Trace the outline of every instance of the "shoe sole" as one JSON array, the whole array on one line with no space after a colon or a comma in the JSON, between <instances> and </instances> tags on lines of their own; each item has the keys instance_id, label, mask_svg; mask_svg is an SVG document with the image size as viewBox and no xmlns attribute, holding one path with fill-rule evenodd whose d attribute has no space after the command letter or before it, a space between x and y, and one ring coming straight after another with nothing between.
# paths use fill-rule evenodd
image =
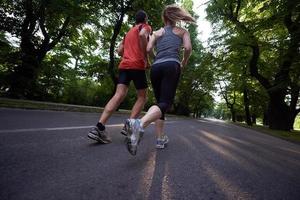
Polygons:
<instances>
[{"instance_id":1,"label":"shoe sole","mask_svg":"<svg viewBox=\"0 0 300 200\"><path fill-rule=\"evenodd\" d=\"M125 130L121 130L120 134L125 135L123 136L127 136L127 132Z\"/></svg>"},{"instance_id":2,"label":"shoe sole","mask_svg":"<svg viewBox=\"0 0 300 200\"><path fill-rule=\"evenodd\" d=\"M167 147L168 145L169 139L167 139L167 141L162 145L156 145L156 148L159 149L163 149Z\"/></svg>"},{"instance_id":3,"label":"shoe sole","mask_svg":"<svg viewBox=\"0 0 300 200\"><path fill-rule=\"evenodd\" d=\"M130 121L128 120L126 120L125 125L125 130L127 133L125 140L125 143L128 151L131 155L135 156L137 151L137 147L134 145L132 145L130 137L131 137L132 133L131 127L130 125Z\"/></svg>"},{"instance_id":4,"label":"shoe sole","mask_svg":"<svg viewBox=\"0 0 300 200\"><path fill-rule=\"evenodd\" d=\"M110 141L104 140L97 136L91 133L87 133L89 134L87 136L91 139L103 144L107 144L112 142Z\"/></svg>"},{"instance_id":5,"label":"shoe sole","mask_svg":"<svg viewBox=\"0 0 300 200\"><path fill-rule=\"evenodd\" d=\"M131 145L131 140L129 138L125 138L125 143L128 151L131 155L135 156L137 152L137 150L136 146Z\"/></svg>"}]
</instances>

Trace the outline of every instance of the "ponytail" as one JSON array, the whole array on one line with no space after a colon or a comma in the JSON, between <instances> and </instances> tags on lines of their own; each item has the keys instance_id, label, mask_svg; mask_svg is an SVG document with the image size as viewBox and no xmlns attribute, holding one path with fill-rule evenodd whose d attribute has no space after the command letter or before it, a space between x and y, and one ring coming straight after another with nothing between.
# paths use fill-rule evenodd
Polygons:
<instances>
[{"instance_id":1,"label":"ponytail","mask_svg":"<svg viewBox=\"0 0 300 200\"><path fill-rule=\"evenodd\" d=\"M196 21L186 10L174 4L172 5L167 5L163 11L162 16L165 21L170 21L171 23L175 23L179 21L184 21L190 23L195 23Z\"/></svg>"}]
</instances>

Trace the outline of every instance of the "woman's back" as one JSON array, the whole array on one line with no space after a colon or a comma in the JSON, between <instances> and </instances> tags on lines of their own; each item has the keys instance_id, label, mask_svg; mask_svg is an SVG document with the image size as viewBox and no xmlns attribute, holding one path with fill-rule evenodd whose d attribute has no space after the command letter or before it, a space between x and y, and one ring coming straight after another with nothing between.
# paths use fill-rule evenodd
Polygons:
<instances>
[{"instance_id":1,"label":"woman's back","mask_svg":"<svg viewBox=\"0 0 300 200\"><path fill-rule=\"evenodd\" d=\"M174 33L173 31L174 27L170 26L167 26L163 28L165 29L160 30L161 32L161 36L157 39L156 44L156 54L154 64L160 63L168 61L174 61L179 63L180 64L179 52L182 45L182 37L179 35Z\"/></svg>"}]
</instances>

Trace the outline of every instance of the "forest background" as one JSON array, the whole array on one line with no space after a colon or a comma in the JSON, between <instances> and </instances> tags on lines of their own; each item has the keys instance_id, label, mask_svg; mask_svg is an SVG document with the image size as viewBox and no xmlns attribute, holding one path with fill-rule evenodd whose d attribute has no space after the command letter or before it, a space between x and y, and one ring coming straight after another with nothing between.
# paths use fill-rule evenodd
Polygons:
<instances>
[{"instance_id":1,"label":"forest background","mask_svg":"<svg viewBox=\"0 0 300 200\"><path fill-rule=\"evenodd\" d=\"M208 0L196 5L206 8L206 18L212 25L212 31L208 40L202 42L197 24L178 24L190 31L193 47L193 52L189 63L182 74L171 113L195 117L212 117L244 122L249 125L260 123L277 130L292 130L300 127L300 103L299 99L300 87L300 2L292 0ZM113 1L97 0L0 0L0 96L19 99L26 99L103 107L113 94L117 79L117 66L120 59L114 51L126 33L134 23L134 14L141 8L149 14L149 24L156 30L162 27L161 12L165 5L176 3L185 8L196 18L204 13L197 13L193 0L154 0L150 1L136 0L117 0ZM135 101L135 91L132 86L127 97L119 108L130 109ZM151 87L149 87L149 98L145 109L155 102ZM217 94L222 101L214 101Z\"/></svg>"}]
</instances>

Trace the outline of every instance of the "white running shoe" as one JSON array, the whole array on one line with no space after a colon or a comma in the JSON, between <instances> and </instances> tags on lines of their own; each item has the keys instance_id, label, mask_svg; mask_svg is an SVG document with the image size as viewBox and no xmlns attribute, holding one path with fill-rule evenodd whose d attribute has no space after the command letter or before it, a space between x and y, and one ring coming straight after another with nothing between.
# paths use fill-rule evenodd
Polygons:
<instances>
[{"instance_id":1,"label":"white running shoe","mask_svg":"<svg viewBox=\"0 0 300 200\"><path fill-rule=\"evenodd\" d=\"M168 142L169 142L169 139L167 135L165 135L161 138L157 139L156 146L156 148L161 149L165 148L166 147Z\"/></svg>"},{"instance_id":2,"label":"white running shoe","mask_svg":"<svg viewBox=\"0 0 300 200\"><path fill-rule=\"evenodd\" d=\"M127 119L125 123L125 131L127 132L127 136L125 140L127 148L127 149L131 155L136 155L137 149L137 147L142 137L143 132L144 132L141 126L141 122L140 119Z\"/></svg>"}]
</instances>

